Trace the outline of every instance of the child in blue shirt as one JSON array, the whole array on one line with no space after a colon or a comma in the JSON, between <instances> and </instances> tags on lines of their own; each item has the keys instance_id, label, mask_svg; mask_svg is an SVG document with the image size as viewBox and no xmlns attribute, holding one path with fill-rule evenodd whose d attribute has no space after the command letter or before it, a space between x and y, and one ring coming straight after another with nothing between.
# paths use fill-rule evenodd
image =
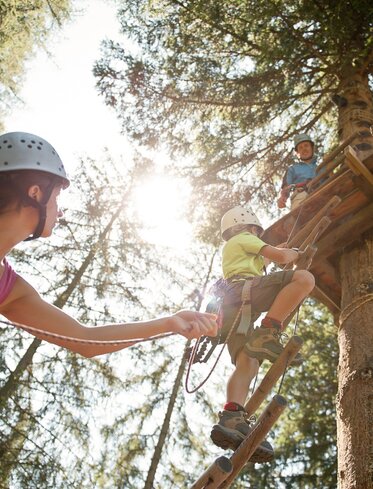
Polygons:
<instances>
[{"instance_id":1,"label":"child in blue shirt","mask_svg":"<svg viewBox=\"0 0 373 489\"><path fill-rule=\"evenodd\" d=\"M298 157L298 161L291 165L284 176L281 193L277 203L279 208L285 208L287 199L290 194L291 204L291 210L292 210L299 206L308 196L307 187L307 183L315 177L318 157L314 153L314 141L306 134L297 134L294 139L294 148Z\"/></svg>"}]
</instances>

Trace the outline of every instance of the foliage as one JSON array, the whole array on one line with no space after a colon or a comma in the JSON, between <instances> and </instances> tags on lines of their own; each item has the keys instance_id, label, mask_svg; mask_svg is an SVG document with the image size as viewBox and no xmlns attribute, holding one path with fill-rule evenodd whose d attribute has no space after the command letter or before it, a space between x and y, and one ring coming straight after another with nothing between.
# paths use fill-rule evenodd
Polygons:
<instances>
[{"instance_id":1,"label":"foliage","mask_svg":"<svg viewBox=\"0 0 373 489\"><path fill-rule=\"evenodd\" d=\"M155 1L121 0L118 14L122 31L134 44L106 41L102 59L97 62L94 70L98 88L109 105L115 107L125 130L133 139L151 147L165 145L176 157L189 156L187 171L199 179L197 183L213 189L217 184L224 199L227 194L223 185L226 180L231 180L242 201L255 196L268 205L273 201L276 180L290 161L292 146L286 143L296 132L313 131L316 140L326 148L335 142L337 134L327 134L338 112L331 100L332 96L343 91L347 78L357 71L367 76L372 73L372 38L373 6L369 0L331 1L306 0L290 1L286 0L204 1L159 0Z\"/></svg>"},{"instance_id":2,"label":"foliage","mask_svg":"<svg viewBox=\"0 0 373 489\"><path fill-rule=\"evenodd\" d=\"M36 340L30 341L30 335L11 328L2 330L0 373L1 385L1 404L0 423L1 427L0 450L2 461L0 473L0 487L91 487L94 461L99 451L90 446L100 424L100 413L105 412L105 404L117 396L126 396L131 385L119 375L114 354L109 358L89 360L50 345ZM81 321L90 323L123 321L145 316L149 305L146 273L158 278L168 269L162 269L154 248L143 242L138 233L138 227L129 198L135 178L150 168L148 162L139 162L131 168L129 164L124 175L122 162L114 164L107 155L97 164L92 160L82 161L75 189L70 190L70 207L65 220L65 226L59 228L51 243L45 240L26 244L12 253L18 272L30 280L52 302L70 312ZM127 359L133 357L145 362L147 346L141 351L140 345L125 355ZM36 341L35 352L28 358L28 352ZM11 381L11 389L4 391ZM122 372L126 365L121 360ZM13 374L20 368L18 375Z\"/></svg>"},{"instance_id":3,"label":"foliage","mask_svg":"<svg viewBox=\"0 0 373 489\"><path fill-rule=\"evenodd\" d=\"M0 124L1 131L1 115L17 101L17 93L21 83L25 68L25 63L35 52L36 47L46 47L46 42L55 26L60 26L70 18L72 8L70 0L50 0L46 1L38 0L0 0L0 7Z\"/></svg>"}]
</instances>

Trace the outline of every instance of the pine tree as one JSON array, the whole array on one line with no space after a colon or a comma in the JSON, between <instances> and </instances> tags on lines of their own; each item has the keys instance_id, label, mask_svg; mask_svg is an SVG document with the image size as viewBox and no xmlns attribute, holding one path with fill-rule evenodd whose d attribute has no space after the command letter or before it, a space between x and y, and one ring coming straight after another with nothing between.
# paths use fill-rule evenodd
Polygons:
<instances>
[{"instance_id":1,"label":"pine tree","mask_svg":"<svg viewBox=\"0 0 373 489\"><path fill-rule=\"evenodd\" d=\"M48 0L47 2L39 0L1 0L0 5L0 129L1 133L1 117L11 106L17 102L17 93L21 84L25 68L25 63L35 51L35 46L46 48L46 40L55 27L60 27L69 19L72 12L71 0Z\"/></svg>"},{"instance_id":2,"label":"pine tree","mask_svg":"<svg viewBox=\"0 0 373 489\"><path fill-rule=\"evenodd\" d=\"M221 190L223 205L227 198L225 181L234 185L233 203L238 200L264 203L270 208L276 193L276 184L290 160L289 142L295 133L313 131L319 146L329 150L340 140L346 139L356 131L360 133L354 144L363 158L367 158L373 150L373 137L369 129L373 123L372 78L373 66L373 45L372 40L373 4L368 0L330 1L305 0L300 2L251 0L236 2L217 1L203 2L148 2L122 1L119 17L123 33L134 41L135 49L108 41L102 58L96 65L97 84L107 103L115 107L130 138L153 147L165 144L174 156L192 156L195 162L185 169L207 190L211 188L216 211L216 188ZM366 322L372 313L371 290L371 264L372 234L368 231L350 250L335 250L341 255L340 268L342 292L342 327L339 333L341 352L339 369L338 420L339 488L372 487L371 466L366 462L371 456L369 432L371 382L372 332ZM202 195L208 203L208 191Z\"/></svg>"},{"instance_id":3,"label":"pine tree","mask_svg":"<svg viewBox=\"0 0 373 489\"><path fill-rule=\"evenodd\" d=\"M113 360L86 359L68 351L51 346L9 327L2 333L1 356L1 429L0 450L3 454L0 487L81 487L92 485L92 469L95 455L90 452L90 438L95 429L93 408L103 410L102 403L115 392L123 392L125 386L115 371ZM39 290L58 306L68 310L83 322L115 322L143 317L147 310L147 292L143 284L147 273L157 276L160 266L153 248L142 241L138 233L138 227L132 213L129 198L135 176L143 169L140 164L124 172L122 162L116 168L110 158L105 157L98 166L93 160L82 162L77 188L78 194L70 199L77 206L69 209L64 226L57 230L53 243L39 241L16 250L12 256L18 271L34 283L39 283Z\"/></svg>"}]
</instances>

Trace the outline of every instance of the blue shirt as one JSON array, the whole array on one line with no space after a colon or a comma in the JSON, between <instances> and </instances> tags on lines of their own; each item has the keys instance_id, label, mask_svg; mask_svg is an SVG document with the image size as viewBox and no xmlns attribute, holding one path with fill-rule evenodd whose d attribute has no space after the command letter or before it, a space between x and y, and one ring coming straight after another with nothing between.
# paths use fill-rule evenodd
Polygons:
<instances>
[{"instance_id":1,"label":"blue shirt","mask_svg":"<svg viewBox=\"0 0 373 489\"><path fill-rule=\"evenodd\" d=\"M289 167L286 174L286 184L289 185L296 184L312 179L316 176L317 156L314 156L310 163L306 163L300 160Z\"/></svg>"}]
</instances>

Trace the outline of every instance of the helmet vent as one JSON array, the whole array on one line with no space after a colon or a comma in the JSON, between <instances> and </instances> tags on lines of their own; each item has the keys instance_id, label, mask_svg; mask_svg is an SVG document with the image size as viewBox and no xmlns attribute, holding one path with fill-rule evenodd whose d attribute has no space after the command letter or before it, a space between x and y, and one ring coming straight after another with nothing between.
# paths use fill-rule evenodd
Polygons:
<instances>
[{"instance_id":1,"label":"helmet vent","mask_svg":"<svg viewBox=\"0 0 373 489\"><path fill-rule=\"evenodd\" d=\"M33 134L21 132L14 132L0 135L0 172L4 172L23 170L38 170L62 178L64 187L68 187L69 183L63 164L56 150L46 141L40 137Z\"/></svg>"}]
</instances>

